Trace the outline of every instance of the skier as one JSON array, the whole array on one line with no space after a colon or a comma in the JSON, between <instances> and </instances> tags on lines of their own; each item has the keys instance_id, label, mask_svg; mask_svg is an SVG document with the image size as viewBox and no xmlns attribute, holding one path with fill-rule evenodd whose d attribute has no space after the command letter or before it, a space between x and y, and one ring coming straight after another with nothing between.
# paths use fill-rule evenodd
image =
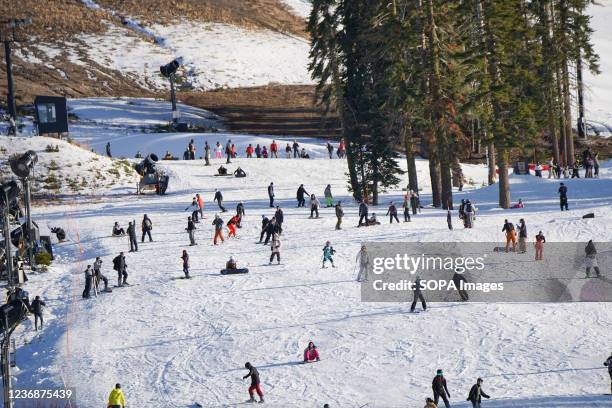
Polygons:
<instances>
[{"instance_id":1,"label":"skier","mask_svg":"<svg viewBox=\"0 0 612 408\"><path fill-rule=\"evenodd\" d=\"M278 146L274 139L270 146L270 158L274 157L277 158L278 158L277 151L278 153Z\"/></svg>"},{"instance_id":2,"label":"skier","mask_svg":"<svg viewBox=\"0 0 612 408\"><path fill-rule=\"evenodd\" d=\"M313 214L317 213L315 218L319 218L319 211L318 211L320 204L319 200L316 198L315 194L311 194L310 199L310 205L311 209L309 218L313 219Z\"/></svg>"},{"instance_id":3,"label":"skier","mask_svg":"<svg viewBox=\"0 0 612 408\"><path fill-rule=\"evenodd\" d=\"M364 224L367 225L368 221L368 207L366 203L362 200L360 203L359 208L359 217L358 227L362 225L362 221L366 223Z\"/></svg>"},{"instance_id":4,"label":"skier","mask_svg":"<svg viewBox=\"0 0 612 408\"><path fill-rule=\"evenodd\" d=\"M332 207L333 205L333 198L331 190L331 186L329 183L324 190L324 195L326 204L326 208Z\"/></svg>"},{"instance_id":5,"label":"skier","mask_svg":"<svg viewBox=\"0 0 612 408\"><path fill-rule=\"evenodd\" d=\"M514 228L514 225L511 223L506 219L504 222L503 229L502 227L502 232L505 232L506 238L506 244L505 248L506 254L509 250L510 243L512 243L512 249L515 253L516 251L516 232Z\"/></svg>"},{"instance_id":6,"label":"skier","mask_svg":"<svg viewBox=\"0 0 612 408\"><path fill-rule=\"evenodd\" d=\"M232 163L231 162L230 160L232 155L231 146L231 140L230 138L226 144L225 148L226 160L226 164Z\"/></svg>"},{"instance_id":7,"label":"skier","mask_svg":"<svg viewBox=\"0 0 612 408\"><path fill-rule=\"evenodd\" d=\"M452 222L452 216L450 208L448 211L447 209L447 221L448 229L451 230L453 229Z\"/></svg>"},{"instance_id":8,"label":"skier","mask_svg":"<svg viewBox=\"0 0 612 408\"><path fill-rule=\"evenodd\" d=\"M38 322L40 319L40 328L42 331L43 327L43 313L42 315L43 307L47 305L46 304L45 302L41 300L40 296L36 296L34 300L31 304L31 311L34 316L35 320L35 331L39 330L38 329Z\"/></svg>"},{"instance_id":9,"label":"skier","mask_svg":"<svg viewBox=\"0 0 612 408\"><path fill-rule=\"evenodd\" d=\"M130 247L130 251L128 252L137 252L138 250L137 239L135 229L135 223L131 222L130 221L128 225L127 232L129 237Z\"/></svg>"},{"instance_id":10,"label":"skier","mask_svg":"<svg viewBox=\"0 0 612 408\"><path fill-rule=\"evenodd\" d=\"M222 228L224 223L222 219L217 215L219 214L215 214L215 217L212 223L215 227L215 231L213 241L214 245L217 245L217 239L220 239L223 244L224 240L222 232Z\"/></svg>"},{"instance_id":11,"label":"skier","mask_svg":"<svg viewBox=\"0 0 612 408\"><path fill-rule=\"evenodd\" d=\"M303 358L304 363L308 363L316 361L320 361L319 352L318 354L317 348L314 343L310 340L307 347L304 351L304 360Z\"/></svg>"},{"instance_id":12,"label":"skier","mask_svg":"<svg viewBox=\"0 0 612 408\"><path fill-rule=\"evenodd\" d=\"M405 195L404 196L404 200L402 204L404 220L404 222L409 222L411 221L410 212L410 200L408 194L407 194Z\"/></svg>"},{"instance_id":13,"label":"skier","mask_svg":"<svg viewBox=\"0 0 612 408\"><path fill-rule=\"evenodd\" d=\"M481 408L481 400L483 396L488 399L491 397L485 393L481 388L483 381L481 378L478 378L476 384L474 384L470 390L467 400L471 402L473 408Z\"/></svg>"},{"instance_id":14,"label":"skier","mask_svg":"<svg viewBox=\"0 0 612 408\"><path fill-rule=\"evenodd\" d=\"M198 193L196 193L196 197L197 207L200 219L201 218L203 218L203 210L204 204L203 197Z\"/></svg>"},{"instance_id":15,"label":"skier","mask_svg":"<svg viewBox=\"0 0 612 408\"><path fill-rule=\"evenodd\" d=\"M273 233L271 244L271 254L269 262L271 265L275 256L277 259L277 263L280 264L280 245L281 247L280 237L278 233Z\"/></svg>"},{"instance_id":16,"label":"skier","mask_svg":"<svg viewBox=\"0 0 612 408\"><path fill-rule=\"evenodd\" d=\"M119 383L117 383L114 389L110 393L108 400L107 408L125 408L125 398L123 392Z\"/></svg>"},{"instance_id":17,"label":"skier","mask_svg":"<svg viewBox=\"0 0 612 408\"><path fill-rule=\"evenodd\" d=\"M563 184L565 183L560 183L560 186L558 190L560 201L560 207L562 212L565 208L566 212L568 209L567 187Z\"/></svg>"},{"instance_id":18,"label":"skier","mask_svg":"<svg viewBox=\"0 0 612 408\"><path fill-rule=\"evenodd\" d=\"M611 395L612 393L612 352L611 354L606 360L604 363L604 367L605 365L608 369L608 371L611 381Z\"/></svg>"},{"instance_id":19,"label":"skier","mask_svg":"<svg viewBox=\"0 0 612 408\"><path fill-rule=\"evenodd\" d=\"M189 279L190 278L189 271L189 256L186 250L183 250L181 258L183 262L183 271L185 275L185 278Z\"/></svg>"},{"instance_id":20,"label":"skier","mask_svg":"<svg viewBox=\"0 0 612 408\"><path fill-rule=\"evenodd\" d=\"M327 241L323 249L323 259L322 268L323 268L327 267L325 265L326 261L330 261L331 264L334 269L335 267L333 260L333 256L336 252L331 245L330 241Z\"/></svg>"},{"instance_id":21,"label":"skier","mask_svg":"<svg viewBox=\"0 0 612 408\"><path fill-rule=\"evenodd\" d=\"M366 244L362 244L360 250L357 255L356 264L358 268L357 281L359 282L363 282L368 280L368 266L370 262L369 256L367 252Z\"/></svg>"},{"instance_id":22,"label":"skier","mask_svg":"<svg viewBox=\"0 0 612 408\"><path fill-rule=\"evenodd\" d=\"M329 158L332 159L333 157L334 148L330 142L327 142L326 149L327 147Z\"/></svg>"},{"instance_id":23,"label":"skier","mask_svg":"<svg viewBox=\"0 0 612 408\"><path fill-rule=\"evenodd\" d=\"M282 225L284 221L284 215L283 210L279 207L281 206L276 206L276 211L273 217L277 220L276 221L277 230L279 234L282 234L283 228L282 230Z\"/></svg>"},{"instance_id":24,"label":"skier","mask_svg":"<svg viewBox=\"0 0 612 408\"><path fill-rule=\"evenodd\" d=\"M104 283L104 291L108 292L109 291L108 286L108 279L102 274L101 269L102 261L100 257L98 256L95 260L93 265L94 275L95 280L94 281L96 288L99 288L99 283L101 279Z\"/></svg>"},{"instance_id":25,"label":"skier","mask_svg":"<svg viewBox=\"0 0 612 408\"><path fill-rule=\"evenodd\" d=\"M344 212L342 208L341 203L342 202L338 201L335 207L335 213L337 218L337 222L335 228L336 230L340 230L341 228L342 219L344 215Z\"/></svg>"},{"instance_id":26,"label":"skier","mask_svg":"<svg viewBox=\"0 0 612 408\"><path fill-rule=\"evenodd\" d=\"M597 277L601 277L601 273L597 261L597 251L595 246L592 240L589 240L585 248L585 258L586 274L586 278L590 278L591 274L590 272L592 267L594 269Z\"/></svg>"},{"instance_id":27,"label":"skier","mask_svg":"<svg viewBox=\"0 0 612 408\"><path fill-rule=\"evenodd\" d=\"M539 231L535 238L536 240L534 245L535 247L535 260L543 260L543 252L544 244L546 241L545 237L542 232L543 231Z\"/></svg>"},{"instance_id":28,"label":"skier","mask_svg":"<svg viewBox=\"0 0 612 408\"><path fill-rule=\"evenodd\" d=\"M274 207L274 187L273 182L271 182L268 187L267 189L269 200L269 207L272 208Z\"/></svg>"},{"instance_id":29,"label":"skier","mask_svg":"<svg viewBox=\"0 0 612 408\"><path fill-rule=\"evenodd\" d=\"M195 233L196 227L194 222L192 219L192 217L188 217L188 221L186 230L188 233L190 241L190 246L198 245L197 244L195 238Z\"/></svg>"},{"instance_id":30,"label":"skier","mask_svg":"<svg viewBox=\"0 0 612 408\"><path fill-rule=\"evenodd\" d=\"M345 152L345 147L344 140L341 139L338 148L338 156L340 159L344 158Z\"/></svg>"},{"instance_id":31,"label":"skier","mask_svg":"<svg viewBox=\"0 0 612 408\"><path fill-rule=\"evenodd\" d=\"M263 392L261 388L260 379L258 371L250 362L245 363L245 368L249 370L249 373L242 377L245 379L251 376L251 385L248 390L251 399L247 402L255 402L254 395L255 390L260 398L260 403L264 403L264 396Z\"/></svg>"},{"instance_id":32,"label":"skier","mask_svg":"<svg viewBox=\"0 0 612 408\"><path fill-rule=\"evenodd\" d=\"M208 143L208 141L205 141L204 152L205 166L210 166L211 150L210 146Z\"/></svg>"},{"instance_id":33,"label":"skier","mask_svg":"<svg viewBox=\"0 0 612 408\"><path fill-rule=\"evenodd\" d=\"M519 243L519 253L526 253L527 230L527 227L524 219L520 218L518 227Z\"/></svg>"},{"instance_id":34,"label":"skier","mask_svg":"<svg viewBox=\"0 0 612 408\"><path fill-rule=\"evenodd\" d=\"M306 206L305 205L305 195L308 195L303 185L304 184L300 184L299 188L298 188L296 197L297 197L298 204L297 208Z\"/></svg>"},{"instance_id":35,"label":"skier","mask_svg":"<svg viewBox=\"0 0 612 408\"><path fill-rule=\"evenodd\" d=\"M388 217L389 215L390 223L392 224L394 218L398 224L399 222L399 220L397 216L397 209L394 203L392 202L391 201L386 214Z\"/></svg>"},{"instance_id":36,"label":"skier","mask_svg":"<svg viewBox=\"0 0 612 408\"><path fill-rule=\"evenodd\" d=\"M260 238L258 243L262 243L263 239L264 233L266 233L266 227L267 225L270 221L266 216L262 214L261 216L262 218L262 224Z\"/></svg>"},{"instance_id":37,"label":"skier","mask_svg":"<svg viewBox=\"0 0 612 408\"><path fill-rule=\"evenodd\" d=\"M450 398L450 394L448 390L446 380L443 375L443 371L438 368L437 373L432 382L432 386L435 404L437 405L440 398L444 401L446 408L451 408L449 403L448 398Z\"/></svg>"},{"instance_id":38,"label":"skier","mask_svg":"<svg viewBox=\"0 0 612 408\"><path fill-rule=\"evenodd\" d=\"M118 274L118 285L116 285L120 287L123 285L127 284L127 279L128 275L127 270L127 265L125 259L124 252L120 252L118 256L113 259L113 268Z\"/></svg>"},{"instance_id":39,"label":"skier","mask_svg":"<svg viewBox=\"0 0 612 408\"><path fill-rule=\"evenodd\" d=\"M226 212L227 211L225 207L223 205L223 196L220 190L216 189L215 191L214 200L212 201L216 201L218 205L222 212Z\"/></svg>"},{"instance_id":40,"label":"skier","mask_svg":"<svg viewBox=\"0 0 612 408\"><path fill-rule=\"evenodd\" d=\"M151 229L152 231L152 223L150 219L147 215L148 214L144 214L143 220L141 224L142 234L142 243L144 243L145 235L148 235L149 241L150 242L152 242Z\"/></svg>"},{"instance_id":41,"label":"skier","mask_svg":"<svg viewBox=\"0 0 612 408\"><path fill-rule=\"evenodd\" d=\"M412 301L410 312L414 312L416 308L417 301L420 301L422 306L423 311L426 311L427 307L426 302L421 290L421 281L420 276L416 275L415 278L413 289L413 303Z\"/></svg>"}]
</instances>

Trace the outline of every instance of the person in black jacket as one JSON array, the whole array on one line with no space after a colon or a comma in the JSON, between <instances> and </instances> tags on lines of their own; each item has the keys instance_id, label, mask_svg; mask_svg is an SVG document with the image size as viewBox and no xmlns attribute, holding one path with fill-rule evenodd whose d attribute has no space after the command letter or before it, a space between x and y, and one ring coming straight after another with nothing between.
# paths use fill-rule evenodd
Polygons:
<instances>
[{"instance_id":1,"label":"person in black jacket","mask_svg":"<svg viewBox=\"0 0 612 408\"><path fill-rule=\"evenodd\" d=\"M465 301L464 302L469 300L469 296L468 292L464 289L463 290L462 283L463 285L468 282L464 275L457 272L455 272L452 278L452 280L460 296L461 301Z\"/></svg>"},{"instance_id":2,"label":"person in black jacket","mask_svg":"<svg viewBox=\"0 0 612 408\"><path fill-rule=\"evenodd\" d=\"M362 226L362 221L366 223L364 224L367 225L368 217L368 208L367 204L363 201L361 201L359 207L359 221L358 226Z\"/></svg>"},{"instance_id":3,"label":"person in black jacket","mask_svg":"<svg viewBox=\"0 0 612 408\"><path fill-rule=\"evenodd\" d=\"M440 398L444 401L446 408L451 408L449 403L448 398L450 398L450 394L447 387L446 379L444 378L442 370L438 368L437 373L432 382L432 388L434 397L434 401L437 406Z\"/></svg>"},{"instance_id":4,"label":"person in black jacket","mask_svg":"<svg viewBox=\"0 0 612 408\"><path fill-rule=\"evenodd\" d=\"M36 296L34 300L31 304L31 311L35 318L35 331L39 330L38 329L38 320L40 320L40 328L42 331L43 327L43 313L42 315L43 307L47 305L46 304L45 302L41 300L40 296Z\"/></svg>"},{"instance_id":5,"label":"person in black jacket","mask_svg":"<svg viewBox=\"0 0 612 408\"><path fill-rule=\"evenodd\" d=\"M341 203L342 202L338 201L335 207L335 213L337 218L337 222L335 228L336 230L340 230L341 229L341 225L342 219L344 215L344 212L342 208Z\"/></svg>"},{"instance_id":6,"label":"person in black jacket","mask_svg":"<svg viewBox=\"0 0 612 408\"><path fill-rule=\"evenodd\" d=\"M481 402L483 396L488 399L491 397L485 393L481 388L483 381L481 378L478 378L476 384L473 385L469 393L467 400L472 403L473 408L481 408Z\"/></svg>"},{"instance_id":7,"label":"person in black jacket","mask_svg":"<svg viewBox=\"0 0 612 408\"><path fill-rule=\"evenodd\" d=\"M225 207L223 205L223 196L220 190L215 190L214 200L212 201L216 201L218 205L222 212L226 212L227 211Z\"/></svg>"},{"instance_id":8,"label":"person in black jacket","mask_svg":"<svg viewBox=\"0 0 612 408\"><path fill-rule=\"evenodd\" d=\"M281 206L276 206L276 211L274 217L276 219L277 231L280 234L282 234L282 225L284 221L284 215L283 210L279 207Z\"/></svg>"},{"instance_id":9,"label":"person in black jacket","mask_svg":"<svg viewBox=\"0 0 612 408\"><path fill-rule=\"evenodd\" d=\"M264 215L262 215L262 223L261 232L260 236L259 243L262 243L264 235L266 232L266 228L267 224L271 221Z\"/></svg>"},{"instance_id":10,"label":"person in black jacket","mask_svg":"<svg viewBox=\"0 0 612 408\"><path fill-rule=\"evenodd\" d=\"M268 187L267 190L269 198L269 207L272 208L274 207L274 198L275 196L274 191L274 187L273 182L271 182Z\"/></svg>"},{"instance_id":11,"label":"person in black jacket","mask_svg":"<svg viewBox=\"0 0 612 408\"><path fill-rule=\"evenodd\" d=\"M91 266L92 265L87 265L87 267L84 273L85 275L85 287L82 296L84 298L89 298L93 280L93 272Z\"/></svg>"},{"instance_id":12,"label":"person in black jacket","mask_svg":"<svg viewBox=\"0 0 612 408\"><path fill-rule=\"evenodd\" d=\"M309 195L302 184L300 184L299 189L298 187L296 198L297 196L298 206L296 207L305 207L305 195Z\"/></svg>"},{"instance_id":13,"label":"person in black jacket","mask_svg":"<svg viewBox=\"0 0 612 408\"><path fill-rule=\"evenodd\" d=\"M612 352L610 355L604 363L604 367L605 365L608 369L608 371L611 381L611 395L612 393Z\"/></svg>"},{"instance_id":14,"label":"person in black jacket","mask_svg":"<svg viewBox=\"0 0 612 408\"><path fill-rule=\"evenodd\" d=\"M519 221L518 229L518 233L519 239L518 241L519 253L526 253L527 249L526 247L527 243L527 228L525 220L521 218Z\"/></svg>"},{"instance_id":15,"label":"person in black jacket","mask_svg":"<svg viewBox=\"0 0 612 408\"><path fill-rule=\"evenodd\" d=\"M426 302L421 290L421 280L418 274L415 278L413 290L413 303L412 301L410 312L414 312L416 307L417 301L420 300L424 312L427 309Z\"/></svg>"},{"instance_id":16,"label":"person in black jacket","mask_svg":"<svg viewBox=\"0 0 612 408\"><path fill-rule=\"evenodd\" d=\"M113 259L113 268L118 274L118 285L119 287L127 283L127 279L128 275L127 270L127 265L125 259L124 252L120 252L118 256Z\"/></svg>"},{"instance_id":17,"label":"person in black jacket","mask_svg":"<svg viewBox=\"0 0 612 408\"><path fill-rule=\"evenodd\" d=\"M264 245L267 245L273 233L278 232L278 228L277 223L275 217L271 217L273 218L266 224L265 230L266 236L264 243Z\"/></svg>"},{"instance_id":18,"label":"person in black jacket","mask_svg":"<svg viewBox=\"0 0 612 408\"><path fill-rule=\"evenodd\" d=\"M567 187L563 184L565 183L560 183L560 186L558 190L560 201L560 207L562 212L565 208L566 212L568 209Z\"/></svg>"},{"instance_id":19,"label":"person in black jacket","mask_svg":"<svg viewBox=\"0 0 612 408\"><path fill-rule=\"evenodd\" d=\"M398 224L399 222L399 220L397 214L397 209L394 203L392 202L391 202L388 208L387 214L386 215L390 217L390 223L394 222L393 221L394 218Z\"/></svg>"},{"instance_id":20,"label":"person in black jacket","mask_svg":"<svg viewBox=\"0 0 612 408\"><path fill-rule=\"evenodd\" d=\"M264 395L261 386L259 374L257 369L253 366L252 366L250 362L245 363L245 368L249 370L249 373L242 377L245 379L251 376L251 385L248 390L250 398L249 402L255 402L254 395L255 390L260 398L260 403L264 403Z\"/></svg>"},{"instance_id":21,"label":"person in black jacket","mask_svg":"<svg viewBox=\"0 0 612 408\"><path fill-rule=\"evenodd\" d=\"M146 213L144 215L141 227L142 231L142 237L141 242L144 243L145 237L145 235L148 235L149 241L150 242L152 242L151 229L152 231L152 222Z\"/></svg>"},{"instance_id":22,"label":"person in black jacket","mask_svg":"<svg viewBox=\"0 0 612 408\"><path fill-rule=\"evenodd\" d=\"M127 227L127 232L129 237L130 247L130 251L128 252L137 252L138 250L137 240L135 226L133 222L129 222L128 229Z\"/></svg>"}]
</instances>

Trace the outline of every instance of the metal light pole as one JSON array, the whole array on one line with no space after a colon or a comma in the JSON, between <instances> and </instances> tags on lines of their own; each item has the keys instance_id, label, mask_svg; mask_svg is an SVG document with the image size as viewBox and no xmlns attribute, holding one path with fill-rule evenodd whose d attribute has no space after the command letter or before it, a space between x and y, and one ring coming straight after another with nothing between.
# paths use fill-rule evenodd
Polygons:
<instances>
[{"instance_id":1,"label":"metal light pole","mask_svg":"<svg viewBox=\"0 0 612 408\"><path fill-rule=\"evenodd\" d=\"M10 227L9 222L10 212L9 197L8 192L11 188L6 183L2 188L2 192L4 196L3 217L3 232L5 248L5 253L7 276L7 280L9 288L13 286L13 270L12 251L10 237Z\"/></svg>"},{"instance_id":2,"label":"metal light pole","mask_svg":"<svg viewBox=\"0 0 612 408\"><path fill-rule=\"evenodd\" d=\"M36 270L35 265L35 258L33 252L35 240L32 234L31 197L30 186L30 177L32 173L34 165L37 163L37 153L31 150L18 157L14 158L10 161L11 168L14 174L18 176L22 181L24 193L24 199L26 211L26 231L24 234L24 238L27 243L27 254L29 264L32 270Z\"/></svg>"},{"instance_id":3,"label":"metal light pole","mask_svg":"<svg viewBox=\"0 0 612 408\"><path fill-rule=\"evenodd\" d=\"M1 354L1 359L3 386L3 397L4 399L3 408L13 408L13 402L11 396L11 389L10 358L10 341L11 331L8 326L8 313L13 310L13 306L6 304L1 307L2 314L4 318L4 336L2 341Z\"/></svg>"}]
</instances>

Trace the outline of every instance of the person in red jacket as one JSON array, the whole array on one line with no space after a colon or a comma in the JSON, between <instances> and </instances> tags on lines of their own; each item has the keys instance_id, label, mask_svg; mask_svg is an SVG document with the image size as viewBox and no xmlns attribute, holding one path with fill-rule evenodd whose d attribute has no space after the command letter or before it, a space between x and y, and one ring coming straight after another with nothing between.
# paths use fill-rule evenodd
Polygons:
<instances>
[{"instance_id":1,"label":"person in red jacket","mask_svg":"<svg viewBox=\"0 0 612 408\"><path fill-rule=\"evenodd\" d=\"M252 158L254 152L254 148L253 147L250 143L246 149L246 154L247 158Z\"/></svg>"},{"instance_id":2,"label":"person in red jacket","mask_svg":"<svg viewBox=\"0 0 612 408\"><path fill-rule=\"evenodd\" d=\"M235 215L227 222L227 226L229 231L228 236L228 238L233 236L236 237L236 226L240 219L239 215Z\"/></svg>"},{"instance_id":3,"label":"person in red jacket","mask_svg":"<svg viewBox=\"0 0 612 408\"><path fill-rule=\"evenodd\" d=\"M304 362L306 363L320 360L319 355L319 354L316 347L312 341L308 342L308 346L304 351Z\"/></svg>"},{"instance_id":4,"label":"person in red jacket","mask_svg":"<svg viewBox=\"0 0 612 408\"><path fill-rule=\"evenodd\" d=\"M273 157L278 158L277 151L278 153L278 146L274 139L270 146L270 157Z\"/></svg>"},{"instance_id":5,"label":"person in red jacket","mask_svg":"<svg viewBox=\"0 0 612 408\"><path fill-rule=\"evenodd\" d=\"M443 371L438 368L437 373L432 382L432 388L434 397L434 401L437 406L440 397L443 400L446 408L450 408L450 406L448 398L450 398L450 394L448 390L446 380L443 375Z\"/></svg>"}]
</instances>

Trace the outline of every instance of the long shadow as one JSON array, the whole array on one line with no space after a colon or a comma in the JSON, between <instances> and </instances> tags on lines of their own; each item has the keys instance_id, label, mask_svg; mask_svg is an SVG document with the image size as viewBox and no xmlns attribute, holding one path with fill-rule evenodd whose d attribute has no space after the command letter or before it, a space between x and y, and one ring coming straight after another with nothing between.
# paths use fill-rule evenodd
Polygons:
<instances>
[{"instance_id":1,"label":"long shadow","mask_svg":"<svg viewBox=\"0 0 612 408\"><path fill-rule=\"evenodd\" d=\"M587 368L573 368L550 370L546 370L529 372L517 373L504 373L492 375L487 375L485 378L503 377L510 376L520 376L537 375L553 373L569 372L578 371L586 371L601 370L603 367L591 367Z\"/></svg>"},{"instance_id":2,"label":"long shadow","mask_svg":"<svg viewBox=\"0 0 612 408\"><path fill-rule=\"evenodd\" d=\"M538 397L491 399L482 404L488 408L581 408L611 408L612 404L610 395L594 395L589 395L552 396L538 396ZM459 408L463 408L472 407L471 403L463 402L453 406Z\"/></svg>"},{"instance_id":3,"label":"long shadow","mask_svg":"<svg viewBox=\"0 0 612 408\"><path fill-rule=\"evenodd\" d=\"M352 280L344 280L340 281L331 281L323 282L308 284L288 285L271 287L258 288L242 289L235 291L221 292L224 294L229 294L241 291L245 291L249 292L254 291L270 290L283 289L301 287L306 287L326 285L334 284L347 283L355 282Z\"/></svg>"}]
</instances>

